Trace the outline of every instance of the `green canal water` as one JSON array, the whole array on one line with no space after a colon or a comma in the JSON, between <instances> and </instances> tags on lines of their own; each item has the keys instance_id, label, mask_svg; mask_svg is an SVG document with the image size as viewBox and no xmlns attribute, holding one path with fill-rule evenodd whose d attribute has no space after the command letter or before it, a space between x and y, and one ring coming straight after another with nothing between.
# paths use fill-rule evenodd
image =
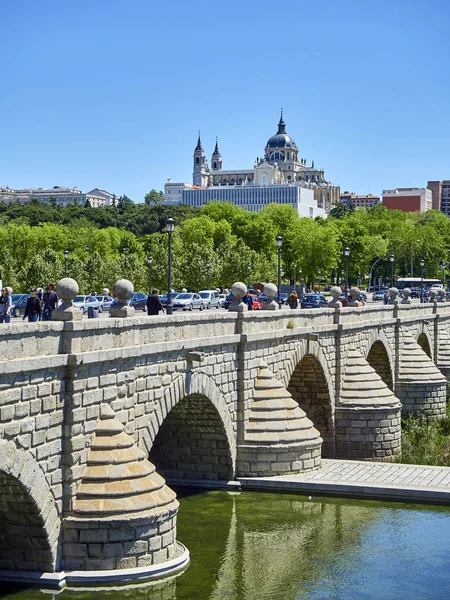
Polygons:
<instances>
[{"instance_id":1,"label":"green canal water","mask_svg":"<svg viewBox=\"0 0 450 600\"><path fill-rule=\"evenodd\" d=\"M305 497L296 495L257 493L230 493L217 491L181 495L178 522L178 537L191 551L191 564L184 573L167 582L142 588L78 591L63 590L57 600L235 600L373 600L443 600L450 599L450 508L429 507L406 504ZM0 596L13 600L49 600L53 595L34 589L17 590L0 583Z\"/></svg>"}]
</instances>

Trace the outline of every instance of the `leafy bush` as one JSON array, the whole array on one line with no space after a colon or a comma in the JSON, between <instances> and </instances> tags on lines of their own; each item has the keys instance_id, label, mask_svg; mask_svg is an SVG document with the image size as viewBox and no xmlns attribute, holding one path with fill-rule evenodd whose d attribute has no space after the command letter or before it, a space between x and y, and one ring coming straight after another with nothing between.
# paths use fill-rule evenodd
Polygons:
<instances>
[{"instance_id":1,"label":"leafy bush","mask_svg":"<svg viewBox=\"0 0 450 600\"><path fill-rule=\"evenodd\" d=\"M447 416L439 420L434 420L424 417L414 417L410 416L402 422L402 452L397 456L396 461L402 463L442 466L450 466L450 403L447 407Z\"/></svg>"}]
</instances>

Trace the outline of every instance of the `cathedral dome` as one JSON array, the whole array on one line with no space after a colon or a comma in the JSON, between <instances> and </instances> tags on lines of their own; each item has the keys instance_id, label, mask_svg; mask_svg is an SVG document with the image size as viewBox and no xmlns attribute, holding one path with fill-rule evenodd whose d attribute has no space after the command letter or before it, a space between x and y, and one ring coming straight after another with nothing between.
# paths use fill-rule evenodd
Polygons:
<instances>
[{"instance_id":1,"label":"cathedral dome","mask_svg":"<svg viewBox=\"0 0 450 600\"><path fill-rule=\"evenodd\" d=\"M278 124L278 130L276 134L270 137L265 148L269 149L288 148L292 148L297 149L297 146L295 142L286 132L286 125L283 119L283 114L281 113L280 120Z\"/></svg>"},{"instance_id":2,"label":"cathedral dome","mask_svg":"<svg viewBox=\"0 0 450 600\"><path fill-rule=\"evenodd\" d=\"M296 143L288 134L284 133L280 134L278 133L272 136L268 141L266 147L270 149L271 148L292 148L297 149Z\"/></svg>"}]
</instances>

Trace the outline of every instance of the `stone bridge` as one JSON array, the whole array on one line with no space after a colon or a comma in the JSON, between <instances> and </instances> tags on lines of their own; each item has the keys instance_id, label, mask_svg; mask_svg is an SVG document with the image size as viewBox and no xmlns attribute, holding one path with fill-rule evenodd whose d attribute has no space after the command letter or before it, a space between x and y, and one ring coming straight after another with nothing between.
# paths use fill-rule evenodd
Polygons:
<instances>
[{"instance_id":1,"label":"stone bridge","mask_svg":"<svg viewBox=\"0 0 450 600\"><path fill-rule=\"evenodd\" d=\"M55 583L154 577L183 568L189 559L186 549L176 541L177 500L169 485L181 480L228 481L244 476L268 476L319 467L322 457L387 460L401 450L400 415L416 412L438 418L445 414L447 377L450 373L450 304L434 304L251 313L187 313L164 316L3 325L0 331L2 354L0 370L0 578L9 579L44 577Z\"/></svg>"}]
</instances>

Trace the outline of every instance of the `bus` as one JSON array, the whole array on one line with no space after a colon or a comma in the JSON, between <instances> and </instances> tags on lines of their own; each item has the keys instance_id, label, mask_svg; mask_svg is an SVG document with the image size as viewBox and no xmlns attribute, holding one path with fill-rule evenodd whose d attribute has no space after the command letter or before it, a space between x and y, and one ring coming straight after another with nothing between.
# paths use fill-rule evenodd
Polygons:
<instances>
[{"instance_id":1,"label":"bus","mask_svg":"<svg viewBox=\"0 0 450 600\"><path fill-rule=\"evenodd\" d=\"M410 288L412 293L411 296L414 297L420 297L420 288L427 289L432 287L437 288L443 288L441 279L435 279L416 277L405 277L396 279L397 287L400 291L406 288Z\"/></svg>"}]
</instances>

